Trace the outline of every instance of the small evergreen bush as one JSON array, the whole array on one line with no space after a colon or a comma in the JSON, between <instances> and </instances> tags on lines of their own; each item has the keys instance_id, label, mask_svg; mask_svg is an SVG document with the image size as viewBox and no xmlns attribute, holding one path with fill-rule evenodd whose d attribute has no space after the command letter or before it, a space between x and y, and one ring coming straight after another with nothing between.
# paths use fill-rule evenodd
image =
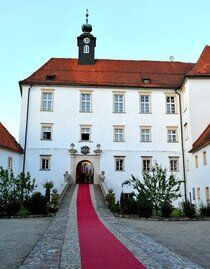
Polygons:
<instances>
[{"instance_id":1,"label":"small evergreen bush","mask_svg":"<svg viewBox=\"0 0 210 269\"><path fill-rule=\"evenodd\" d=\"M161 212L162 216L167 218L170 217L171 214L173 210L173 208L172 204L168 201L163 201L165 202L161 203Z\"/></svg>"},{"instance_id":2,"label":"small evergreen bush","mask_svg":"<svg viewBox=\"0 0 210 269\"><path fill-rule=\"evenodd\" d=\"M153 209L153 205L152 201L148 199L146 195L144 193L140 193L142 194L139 194L138 201L138 213L139 217L142 217L147 218L151 217Z\"/></svg>"},{"instance_id":3,"label":"small evergreen bush","mask_svg":"<svg viewBox=\"0 0 210 269\"><path fill-rule=\"evenodd\" d=\"M40 214L46 214L46 200L44 195L43 195L39 192L34 192L30 198L26 206L28 206L27 207L31 214L37 215Z\"/></svg>"},{"instance_id":4,"label":"small evergreen bush","mask_svg":"<svg viewBox=\"0 0 210 269\"><path fill-rule=\"evenodd\" d=\"M114 208L115 202L115 194L110 192L110 193L107 194L105 198L108 206L110 210L113 206Z\"/></svg>"},{"instance_id":5,"label":"small evergreen bush","mask_svg":"<svg viewBox=\"0 0 210 269\"><path fill-rule=\"evenodd\" d=\"M16 216L22 217L26 217L31 214L30 213L29 211L25 206L21 205L19 210L16 214Z\"/></svg>"},{"instance_id":6,"label":"small evergreen bush","mask_svg":"<svg viewBox=\"0 0 210 269\"><path fill-rule=\"evenodd\" d=\"M125 214L138 214L138 201L133 198L135 197L129 197L129 198L125 200L124 211Z\"/></svg>"},{"instance_id":7,"label":"small evergreen bush","mask_svg":"<svg viewBox=\"0 0 210 269\"><path fill-rule=\"evenodd\" d=\"M204 217L210 217L210 203L208 202L205 206L202 202L199 206L199 211L201 216Z\"/></svg>"},{"instance_id":8,"label":"small evergreen bush","mask_svg":"<svg viewBox=\"0 0 210 269\"><path fill-rule=\"evenodd\" d=\"M182 203L182 204L184 215L189 218L194 218L196 213L195 205L188 200L187 200Z\"/></svg>"}]
</instances>

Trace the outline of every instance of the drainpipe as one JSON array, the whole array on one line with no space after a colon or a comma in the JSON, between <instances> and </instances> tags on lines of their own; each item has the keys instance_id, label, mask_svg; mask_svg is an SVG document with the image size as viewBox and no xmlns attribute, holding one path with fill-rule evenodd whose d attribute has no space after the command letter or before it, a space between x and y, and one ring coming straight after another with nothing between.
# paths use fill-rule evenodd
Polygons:
<instances>
[{"instance_id":1,"label":"drainpipe","mask_svg":"<svg viewBox=\"0 0 210 269\"><path fill-rule=\"evenodd\" d=\"M183 130L183 126L182 113L181 100L181 96L179 92L178 93L178 89L175 89L176 94L179 96L179 110L180 118L181 134L181 146L182 156L183 168L183 172L184 188L184 193L185 201L187 201L187 196L186 179L186 171L185 160L184 147Z\"/></svg>"},{"instance_id":2,"label":"drainpipe","mask_svg":"<svg viewBox=\"0 0 210 269\"><path fill-rule=\"evenodd\" d=\"M27 104L26 117L25 133L24 149L23 160L23 167L22 172L25 173L25 166L26 154L27 138L28 128L28 124L29 108L30 92L31 89L33 85L31 85L28 90Z\"/></svg>"}]
</instances>

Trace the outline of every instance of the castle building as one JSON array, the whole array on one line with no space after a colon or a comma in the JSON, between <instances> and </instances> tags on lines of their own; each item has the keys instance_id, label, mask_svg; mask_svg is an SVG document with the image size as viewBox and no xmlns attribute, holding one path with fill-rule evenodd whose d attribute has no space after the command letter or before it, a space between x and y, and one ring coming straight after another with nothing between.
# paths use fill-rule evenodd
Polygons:
<instances>
[{"instance_id":1,"label":"castle building","mask_svg":"<svg viewBox=\"0 0 210 269\"><path fill-rule=\"evenodd\" d=\"M3 169L12 170L15 176L19 174L20 172L20 168L22 161L23 150L22 148L15 139L4 126L0 121L0 165Z\"/></svg>"},{"instance_id":2,"label":"castle building","mask_svg":"<svg viewBox=\"0 0 210 269\"><path fill-rule=\"evenodd\" d=\"M105 182L108 188L112 188L119 200L122 183L133 175L141 178L142 170L150 170L154 162L160 164L185 182L182 187L183 197L192 199L196 188L205 188L205 194L210 185L208 177L191 176L194 169L194 143L209 124L210 72L210 46L205 47L197 63L189 63L172 61L114 60L95 59L96 38L91 33L93 28L87 21L82 27L83 33L77 38L77 42L79 54L78 59L66 58L52 58L29 77L19 82L22 99L20 134L20 143L24 149L23 164L23 171L29 171L36 180L41 190L43 183L47 180L52 180L58 190L63 182L63 174L67 171L71 176L74 183L87 182L98 184L101 171L105 171ZM206 160L208 159L209 147L205 147ZM206 161L208 166L210 161ZM200 180L204 181L201 185Z\"/></svg>"}]
</instances>

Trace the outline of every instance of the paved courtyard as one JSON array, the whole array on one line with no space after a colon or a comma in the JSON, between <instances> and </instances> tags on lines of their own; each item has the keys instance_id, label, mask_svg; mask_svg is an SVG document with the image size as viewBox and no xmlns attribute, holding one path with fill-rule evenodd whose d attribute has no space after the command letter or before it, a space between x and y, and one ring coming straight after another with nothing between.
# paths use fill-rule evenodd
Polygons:
<instances>
[{"instance_id":1,"label":"paved courtyard","mask_svg":"<svg viewBox=\"0 0 210 269\"><path fill-rule=\"evenodd\" d=\"M167 247L171 250L206 268L210 269L210 221L155 221L132 219L124 219L126 218L120 220L120 223L128 225L131 225L136 228L136 230L150 237L156 241Z\"/></svg>"},{"instance_id":2,"label":"paved courtyard","mask_svg":"<svg viewBox=\"0 0 210 269\"><path fill-rule=\"evenodd\" d=\"M92 193L99 216L102 220L112 231L138 258L144 262L147 268L152 269L172 268L177 269L181 269L185 268L192 269L203 268L210 269L210 253L209 249L210 243L210 221L193 221L189 222L159 221L153 221L123 218L116 218L112 216L105 206L99 188L94 186ZM37 269L41 268L68 269L79 269L79 249L76 220L75 201L76 194L73 187L70 192L67 193L62 206L55 218L19 219L0 219L0 269L14 269L19 268L22 263L21 269Z\"/></svg>"},{"instance_id":3,"label":"paved courtyard","mask_svg":"<svg viewBox=\"0 0 210 269\"><path fill-rule=\"evenodd\" d=\"M42 236L48 227L52 220L52 218L33 218L29 219L0 219L0 269L15 269L19 267L37 242Z\"/></svg>"}]
</instances>

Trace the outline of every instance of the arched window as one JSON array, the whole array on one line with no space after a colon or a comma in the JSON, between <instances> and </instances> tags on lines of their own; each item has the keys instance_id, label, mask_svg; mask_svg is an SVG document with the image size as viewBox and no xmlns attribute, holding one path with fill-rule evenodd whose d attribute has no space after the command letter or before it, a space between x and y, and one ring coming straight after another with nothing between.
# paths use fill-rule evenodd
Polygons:
<instances>
[{"instance_id":1,"label":"arched window","mask_svg":"<svg viewBox=\"0 0 210 269\"><path fill-rule=\"evenodd\" d=\"M89 53L89 45L85 45L83 49L84 54L85 53Z\"/></svg>"}]
</instances>

